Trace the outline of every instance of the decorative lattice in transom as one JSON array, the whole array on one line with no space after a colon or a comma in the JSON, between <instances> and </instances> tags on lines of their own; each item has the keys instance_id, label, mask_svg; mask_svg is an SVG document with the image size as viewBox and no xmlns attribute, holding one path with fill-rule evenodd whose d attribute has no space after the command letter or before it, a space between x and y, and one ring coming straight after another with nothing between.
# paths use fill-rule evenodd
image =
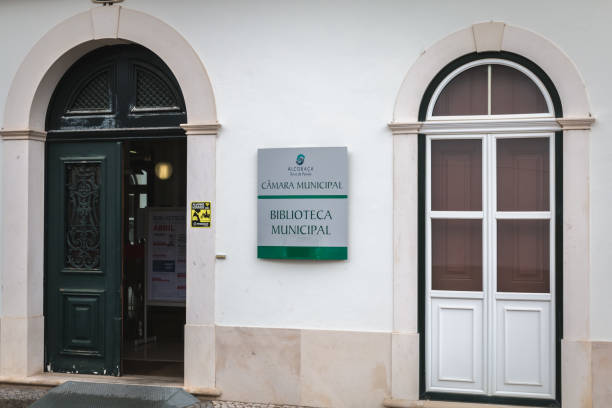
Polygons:
<instances>
[{"instance_id":1,"label":"decorative lattice in transom","mask_svg":"<svg viewBox=\"0 0 612 408\"><path fill-rule=\"evenodd\" d=\"M107 111L111 109L111 92L109 84L110 83L108 71L104 71L93 77L85 86L80 88L69 109L69 112L98 111Z\"/></svg>"},{"instance_id":2,"label":"decorative lattice in transom","mask_svg":"<svg viewBox=\"0 0 612 408\"><path fill-rule=\"evenodd\" d=\"M155 74L149 71L141 69L136 69L136 94L135 109L157 109L164 108L169 109L178 108L177 100L174 94L166 83Z\"/></svg>"}]
</instances>

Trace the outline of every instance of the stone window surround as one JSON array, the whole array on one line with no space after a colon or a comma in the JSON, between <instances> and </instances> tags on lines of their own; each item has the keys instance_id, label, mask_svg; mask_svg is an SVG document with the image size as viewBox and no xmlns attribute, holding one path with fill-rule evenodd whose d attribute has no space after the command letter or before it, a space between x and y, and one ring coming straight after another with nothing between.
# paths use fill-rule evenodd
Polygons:
<instances>
[{"instance_id":1,"label":"stone window surround","mask_svg":"<svg viewBox=\"0 0 612 408\"><path fill-rule=\"evenodd\" d=\"M469 53L491 51L508 51L530 59L547 73L558 90L565 117L525 121L508 119L496 122L501 131L563 131L563 189L564 203L563 226L563 329L561 371L564 406L579 406L585 395L590 395L592 390L589 321L589 304L583 300L589 298L589 186L589 133L594 120L591 115L584 83L572 61L552 42L530 31L500 22L486 22L473 25L450 35L423 52L408 72L400 88L395 105L393 119L389 126L393 136L393 223L394 227L393 318L391 369L391 396L383 403L389 407L406 407L423 406L419 398L418 270L418 138L419 133L434 134L438 132L461 134L480 131L495 132L495 124L480 120L422 122L418 120L419 108L426 88L440 70L453 60Z\"/></svg>"},{"instance_id":2,"label":"stone window surround","mask_svg":"<svg viewBox=\"0 0 612 408\"><path fill-rule=\"evenodd\" d=\"M66 19L46 33L33 47L21 64L11 84L6 104L3 127L0 132L3 142L2 178L3 198L2 227L4 239L3 254L12 254L2 258L2 314L0 324L0 378L4 381L24 381L27 377L41 373L44 365L43 269L44 255L44 205L44 198L45 116L52 93L66 70L83 55L101 46L130 42L137 43L153 51L166 63L176 77L183 92L189 123L182 126L187 136L187 162L198 162L200 171L187 173L187 202L205 199L215 202L216 137L219 129L213 91L205 68L196 52L176 30L160 20L141 12L116 5L96 7ZM187 229L187 288L185 338L185 350L198 350L185 360L184 384L186 389L203 394L220 395L215 387L214 286L215 252L215 224L208 230Z\"/></svg>"}]
</instances>

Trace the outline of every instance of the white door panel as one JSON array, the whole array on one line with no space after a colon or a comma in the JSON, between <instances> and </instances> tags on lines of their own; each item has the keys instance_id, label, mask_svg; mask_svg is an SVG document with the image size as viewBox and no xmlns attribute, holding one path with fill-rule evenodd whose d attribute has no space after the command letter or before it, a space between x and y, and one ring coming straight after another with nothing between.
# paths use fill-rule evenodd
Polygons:
<instances>
[{"instance_id":1,"label":"white door panel","mask_svg":"<svg viewBox=\"0 0 612 408\"><path fill-rule=\"evenodd\" d=\"M496 308L497 325L496 336L496 350L495 354L496 368L495 395L529 394L533 397L551 398L553 389L552 382L554 370L554 345L550 344L552 327L550 308L550 301L534 301L505 300L497 301Z\"/></svg>"},{"instance_id":2,"label":"white door panel","mask_svg":"<svg viewBox=\"0 0 612 408\"><path fill-rule=\"evenodd\" d=\"M426 391L431 392L473 394L489 396L548 399L554 399L556 394L555 287L555 151L553 134L506 134L496 133L487 135L427 136L425 150L427 164L425 207L425 249ZM479 179L482 183L480 190L476 184ZM482 202L477 201L481 192Z\"/></svg>"},{"instance_id":3,"label":"white door panel","mask_svg":"<svg viewBox=\"0 0 612 408\"><path fill-rule=\"evenodd\" d=\"M477 392L484 392L483 375L483 299L432 299L432 337L437 340L431 346L432 357L431 362L431 390L447 390Z\"/></svg>"}]
</instances>

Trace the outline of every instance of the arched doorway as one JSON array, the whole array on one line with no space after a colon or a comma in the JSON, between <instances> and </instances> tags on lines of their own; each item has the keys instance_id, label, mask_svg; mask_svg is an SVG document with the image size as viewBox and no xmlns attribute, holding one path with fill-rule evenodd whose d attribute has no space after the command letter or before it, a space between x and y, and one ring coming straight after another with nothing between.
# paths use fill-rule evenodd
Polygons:
<instances>
[{"instance_id":1,"label":"arched doorway","mask_svg":"<svg viewBox=\"0 0 612 408\"><path fill-rule=\"evenodd\" d=\"M126 372L182 375L186 290L186 135L180 125L186 122L186 111L181 89L169 68L151 51L136 45L117 45L97 49L78 60L64 75L53 93L46 121L46 218L48 222L45 235L46 260L45 265L45 366L48 371L117 375Z\"/></svg>"},{"instance_id":2,"label":"arched doorway","mask_svg":"<svg viewBox=\"0 0 612 408\"><path fill-rule=\"evenodd\" d=\"M219 127L213 90L203 62L185 38L161 19L120 5L99 6L69 17L43 35L27 54L13 78L7 97L0 136L3 140L2 174L10 176L3 180L2 234L13 238L3 240L3 252L12 256L2 258L2 308L0 346L0 374L8 378L21 379L43 372L45 359L44 334L44 205L45 153L45 120L52 94L62 76L76 61L87 53L102 46L129 42L139 44L152 51L166 63L181 86L188 114L187 121L182 127L187 135L188 163L197 163L197 171L187 171L188 201L215 200L216 139ZM214 223L205 231L187 230L187 284L194 296L187 295L185 334L186 353L191 357L185 361L184 383L189 389L216 393L214 360L215 350L214 302L215 240L216 227ZM28 217L23 217L24 209L28 210Z\"/></svg>"}]
</instances>

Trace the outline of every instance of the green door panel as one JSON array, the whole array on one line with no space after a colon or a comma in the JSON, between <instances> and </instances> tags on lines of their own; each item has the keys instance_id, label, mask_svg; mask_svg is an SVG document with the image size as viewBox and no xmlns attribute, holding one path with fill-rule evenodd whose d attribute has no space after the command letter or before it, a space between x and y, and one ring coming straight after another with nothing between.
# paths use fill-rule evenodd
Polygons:
<instances>
[{"instance_id":1,"label":"green door panel","mask_svg":"<svg viewBox=\"0 0 612 408\"><path fill-rule=\"evenodd\" d=\"M48 371L120 375L121 305L120 288L121 278L121 144L116 142L84 143L48 143L46 167L46 260L45 313L46 367Z\"/></svg>"}]
</instances>

